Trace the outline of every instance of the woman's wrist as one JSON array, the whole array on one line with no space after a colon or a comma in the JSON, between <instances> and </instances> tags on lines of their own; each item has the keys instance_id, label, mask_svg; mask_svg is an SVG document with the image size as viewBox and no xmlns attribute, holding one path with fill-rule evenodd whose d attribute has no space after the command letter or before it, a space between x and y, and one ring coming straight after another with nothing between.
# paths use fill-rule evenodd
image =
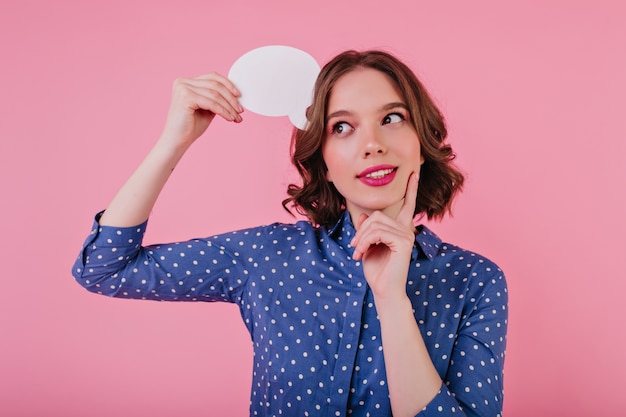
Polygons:
<instances>
[{"instance_id":1,"label":"woman's wrist","mask_svg":"<svg viewBox=\"0 0 626 417\"><path fill-rule=\"evenodd\" d=\"M378 295L374 294L374 299L377 311L380 318L383 316L397 317L400 315L408 314L413 315L413 308L410 300L406 293L407 292L399 292L394 294Z\"/></svg>"},{"instance_id":2,"label":"woman's wrist","mask_svg":"<svg viewBox=\"0 0 626 417\"><path fill-rule=\"evenodd\" d=\"M192 142L188 143L182 141L178 138L171 134L166 131L164 131L159 138L153 148L153 151L163 156L173 158L175 158L177 162L184 154L189 148Z\"/></svg>"}]
</instances>

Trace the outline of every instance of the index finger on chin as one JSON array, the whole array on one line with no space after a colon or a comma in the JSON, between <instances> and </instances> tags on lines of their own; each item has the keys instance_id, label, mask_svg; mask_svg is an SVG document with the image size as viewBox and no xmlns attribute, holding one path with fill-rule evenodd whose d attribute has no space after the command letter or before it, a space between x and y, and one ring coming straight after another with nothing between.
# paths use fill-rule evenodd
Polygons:
<instances>
[{"instance_id":1,"label":"index finger on chin","mask_svg":"<svg viewBox=\"0 0 626 417\"><path fill-rule=\"evenodd\" d=\"M403 224L412 224L414 216L416 206L416 202L419 182L416 173L412 172L407 183L407 186L404 199L403 204L397 217L396 220Z\"/></svg>"}]
</instances>

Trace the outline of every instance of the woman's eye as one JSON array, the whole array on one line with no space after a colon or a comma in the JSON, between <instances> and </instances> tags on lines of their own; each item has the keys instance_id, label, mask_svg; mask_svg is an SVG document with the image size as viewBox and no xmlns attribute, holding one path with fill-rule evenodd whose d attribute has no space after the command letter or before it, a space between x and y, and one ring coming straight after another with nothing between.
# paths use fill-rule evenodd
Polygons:
<instances>
[{"instance_id":1,"label":"woman's eye","mask_svg":"<svg viewBox=\"0 0 626 417\"><path fill-rule=\"evenodd\" d=\"M332 129L332 133L338 134L342 134L347 132L350 131L351 127L347 122L338 122L333 125Z\"/></svg>"},{"instance_id":2,"label":"woman's eye","mask_svg":"<svg viewBox=\"0 0 626 417\"><path fill-rule=\"evenodd\" d=\"M405 118L402 114L398 113L392 113L384 117L382 123L383 125L388 124L401 122L405 120Z\"/></svg>"}]
</instances>

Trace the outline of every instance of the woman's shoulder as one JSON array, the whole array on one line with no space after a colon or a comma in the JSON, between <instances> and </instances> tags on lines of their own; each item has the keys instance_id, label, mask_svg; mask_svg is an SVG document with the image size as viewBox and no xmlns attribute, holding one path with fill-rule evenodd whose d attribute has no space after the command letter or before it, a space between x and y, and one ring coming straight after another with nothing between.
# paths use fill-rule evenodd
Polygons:
<instances>
[{"instance_id":1,"label":"woman's shoulder","mask_svg":"<svg viewBox=\"0 0 626 417\"><path fill-rule=\"evenodd\" d=\"M220 241L225 240L229 241L233 239L250 239L259 240L270 239L291 240L306 236L317 235L321 229L307 221L302 220L291 223L283 222L276 222L250 227L238 229L231 231L215 234L206 238L210 241Z\"/></svg>"},{"instance_id":2,"label":"woman's shoulder","mask_svg":"<svg viewBox=\"0 0 626 417\"><path fill-rule=\"evenodd\" d=\"M490 258L480 253L443 240L427 227L422 225L419 230L416 240L422 251L433 263L433 268L439 272L451 271L452 275L457 276L465 276L473 280L496 280L500 279L504 280L504 272L497 263Z\"/></svg>"},{"instance_id":3,"label":"woman's shoulder","mask_svg":"<svg viewBox=\"0 0 626 417\"><path fill-rule=\"evenodd\" d=\"M422 256L421 260L417 262L421 276L429 290L446 300L454 300L464 306L463 308L468 311L478 311L484 309L494 311L498 314L506 314L506 306L508 302L508 287L504 272L494 261L482 254L442 240L429 229L424 227L417 236L422 238L422 243L417 239L418 245L431 244L432 246L425 246L432 256L428 258Z\"/></svg>"}]
</instances>

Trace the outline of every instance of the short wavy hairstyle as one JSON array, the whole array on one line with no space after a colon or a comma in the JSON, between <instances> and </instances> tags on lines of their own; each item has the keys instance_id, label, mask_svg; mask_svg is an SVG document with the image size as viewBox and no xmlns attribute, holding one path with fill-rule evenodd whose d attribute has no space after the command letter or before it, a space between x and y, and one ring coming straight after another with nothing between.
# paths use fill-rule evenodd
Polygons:
<instances>
[{"instance_id":1,"label":"short wavy hairstyle","mask_svg":"<svg viewBox=\"0 0 626 417\"><path fill-rule=\"evenodd\" d=\"M326 136L327 108L330 95L335 84L342 76L356 69L371 68L387 74L401 93L410 113L410 120L417 133L424 162L421 166L415 214L439 220L451 211L452 200L462 189L465 177L453 164L455 154L449 144L445 143L447 132L444 117L422 84L410 68L390 53L374 50L360 52L351 50L339 54L323 67L315 83L312 103L307 111L307 122L304 130L294 129L291 140L291 160L301 177L302 185L290 184L287 190L288 197L281 203L288 212L291 205L298 213L307 216L315 225L333 225L345 209L345 199L326 178L326 167L322 154L322 146Z\"/></svg>"}]
</instances>

